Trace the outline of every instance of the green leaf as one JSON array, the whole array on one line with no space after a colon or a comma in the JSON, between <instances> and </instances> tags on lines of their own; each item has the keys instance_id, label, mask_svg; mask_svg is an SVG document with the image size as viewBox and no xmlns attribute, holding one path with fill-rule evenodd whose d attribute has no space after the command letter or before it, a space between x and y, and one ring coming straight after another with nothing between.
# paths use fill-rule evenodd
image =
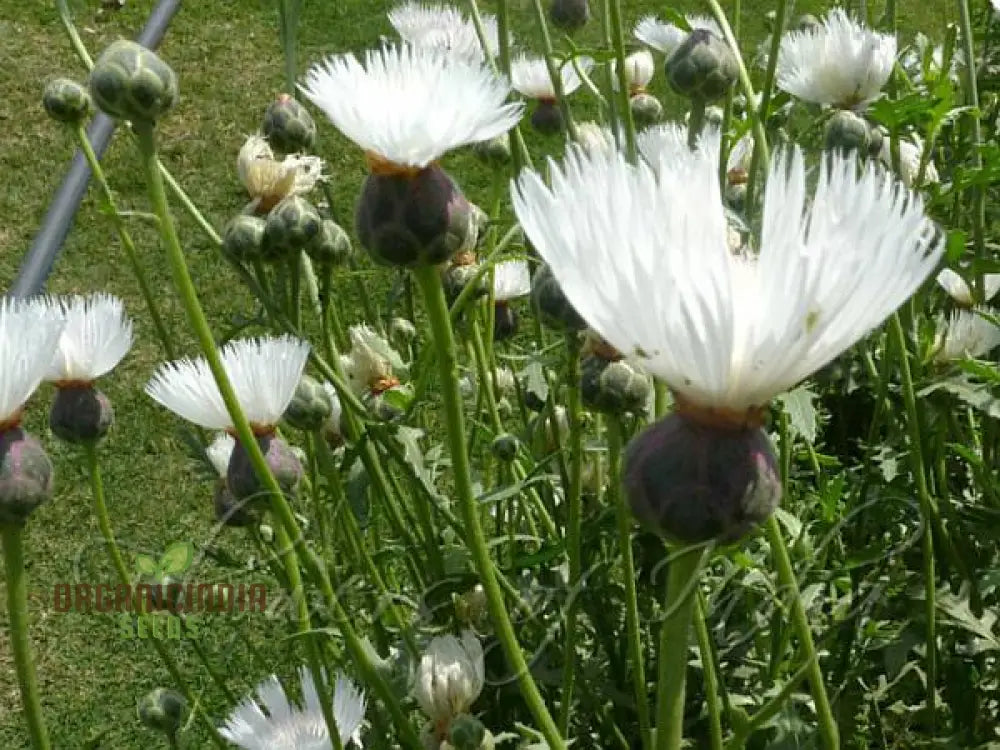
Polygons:
<instances>
[{"instance_id":1,"label":"green leaf","mask_svg":"<svg viewBox=\"0 0 1000 750\"><path fill-rule=\"evenodd\" d=\"M136 554L135 566L136 570L140 575L148 576L155 575L159 570L156 560L151 556L143 554Z\"/></svg>"},{"instance_id":2,"label":"green leaf","mask_svg":"<svg viewBox=\"0 0 1000 750\"><path fill-rule=\"evenodd\" d=\"M168 547L161 557L160 562L160 567L163 572L169 574L177 574L182 573L190 567L193 561L194 553L194 545L190 542L175 542Z\"/></svg>"},{"instance_id":3,"label":"green leaf","mask_svg":"<svg viewBox=\"0 0 1000 750\"><path fill-rule=\"evenodd\" d=\"M778 397L789 418L789 424L794 436L801 437L810 443L814 443L817 435L817 411L814 405L816 395L806 386L801 386Z\"/></svg>"},{"instance_id":4,"label":"green leaf","mask_svg":"<svg viewBox=\"0 0 1000 750\"><path fill-rule=\"evenodd\" d=\"M537 397L541 401L546 401L549 393L549 387L542 364L536 360L529 363L521 372L524 378L525 390Z\"/></svg>"},{"instance_id":5,"label":"green leaf","mask_svg":"<svg viewBox=\"0 0 1000 750\"><path fill-rule=\"evenodd\" d=\"M964 375L940 381L920 390L917 395L922 398L936 391L942 390L953 395L963 402L975 409L984 413L993 418L1000 418L1000 399L993 395L985 385L974 383Z\"/></svg>"}]
</instances>

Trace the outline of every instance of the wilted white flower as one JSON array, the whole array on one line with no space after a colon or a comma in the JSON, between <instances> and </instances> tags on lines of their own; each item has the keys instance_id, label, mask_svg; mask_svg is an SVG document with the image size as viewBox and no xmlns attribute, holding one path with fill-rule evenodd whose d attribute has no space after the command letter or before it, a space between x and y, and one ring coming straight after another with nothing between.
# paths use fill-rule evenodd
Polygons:
<instances>
[{"instance_id":1,"label":"wilted white flower","mask_svg":"<svg viewBox=\"0 0 1000 750\"><path fill-rule=\"evenodd\" d=\"M521 54L512 62L511 77L513 88L526 98L551 101L556 98L555 89L545 59L540 57ZM589 57L580 57L573 61L565 61L559 69L563 93L567 97L583 84L578 69L588 76L594 65L594 60Z\"/></svg>"},{"instance_id":2,"label":"wilted white flower","mask_svg":"<svg viewBox=\"0 0 1000 750\"><path fill-rule=\"evenodd\" d=\"M685 145L673 154L661 153L658 169L643 162L633 166L620 154L587 154L575 148L562 165L550 161L551 187L535 172L527 170L512 186L514 209L526 235L548 264L571 304L610 344L664 381L687 406L743 413L758 408L820 368L876 327L914 292L935 267L944 249L940 234L925 216L921 198L901 190L879 170L868 168L859 175L856 161L836 156L824 162L811 201L806 186L806 168L801 152L794 148L773 159L766 184L759 256L736 256L729 250L716 161L702 149L691 152Z\"/></svg>"},{"instance_id":3,"label":"wilted white flower","mask_svg":"<svg viewBox=\"0 0 1000 750\"><path fill-rule=\"evenodd\" d=\"M289 155L278 161L266 140L259 135L252 135L247 138L238 155L237 166L239 177L251 198L250 211L265 213L286 197L293 195L301 195L311 191L322 177L323 162L319 157L304 155Z\"/></svg>"},{"instance_id":4,"label":"wilted white flower","mask_svg":"<svg viewBox=\"0 0 1000 750\"><path fill-rule=\"evenodd\" d=\"M335 55L309 69L301 90L332 122L342 133L376 159L401 167L424 168L451 149L492 138L508 131L519 121L523 104L506 102L510 86L482 62L449 55L438 49L403 45L367 52L362 63L352 54Z\"/></svg>"},{"instance_id":5,"label":"wilted white flower","mask_svg":"<svg viewBox=\"0 0 1000 750\"><path fill-rule=\"evenodd\" d=\"M494 300L499 301L505 301L528 295L531 290L531 282L530 273L527 262L522 260L514 260L497 263L494 268Z\"/></svg>"},{"instance_id":6,"label":"wilted white flower","mask_svg":"<svg viewBox=\"0 0 1000 750\"><path fill-rule=\"evenodd\" d=\"M647 15L639 20L634 30L634 35L639 41L669 57L686 38L689 32L675 25L664 22L652 15ZM722 32L715 20L707 16L701 15L688 15L684 17L691 30L705 29L722 38Z\"/></svg>"},{"instance_id":7,"label":"wilted white flower","mask_svg":"<svg viewBox=\"0 0 1000 750\"><path fill-rule=\"evenodd\" d=\"M955 302L966 307L972 306L974 302L971 288L964 278L951 269L943 269L936 277L937 282ZM1000 290L1000 274L984 274L984 302L990 301Z\"/></svg>"},{"instance_id":8,"label":"wilted white flower","mask_svg":"<svg viewBox=\"0 0 1000 750\"><path fill-rule=\"evenodd\" d=\"M99 293L87 296L77 295L46 300L48 314L64 323L56 352L45 375L45 380L59 384L88 384L112 370L130 350L133 340L133 324L125 313L123 302L115 296Z\"/></svg>"},{"instance_id":9,"label":"wilted white flower","mask_svg":"<svg viewBox=\"0 0 1000 750\"><path fill-rule=\"evenodd\" d=\"M15 298L5 297L0 300L0 404L0 432L19 423L21 409L40 384L52 364L65 323L61 317L50 315L47 305L23 301Z\"/></svg>"},{"instance_id":10,"label":"wilted white flower","mask_svg":"<svg viewBox=\"0 0 1000 750\"><path fill-rule=\"evenodd\" d=\"M960 310L951 314L947 321L942 320L939 324L934 347L936 361L943 362L965 358L978 358L987 354L1000 344L1000 328L992 321L983 316L979 311Z\"/></svg>"},{"instance_id":11,"label":"wilted white flower","mask_svg":"<svg viewBox=\"0 0 1000 750\"><path fill-rule=\"evenodd\" d=\"M899 145L900 167L900 176L904 184L908 187L914 187L914 183L918 175L920 162L923 150L923 143L919 138L915 138L915 142L900 140ZM929 160L925 169L923 177L923 183L935 183L939 181L939 175L933 162ZM892 162L891 153L891 139L887 137L883 139L880 154L880 158L886 165L891 167Z\"/></svg>"},{"instance_id":12,"label":"wilted white flower","mask_svg":"<svg viewBox=\"0 0 1000 750\"><path fill-rule=\"evenodd\" d=\"M655 72L655 64L652 53L644 49L629 55L625 58L625 76L630 96L644 91L649 84ZM617 60L611 60L612 83L614 90L618 91L619 83L617 69Z\"/></svg>"},{"instance_id":13,"label":"wilted white flower","mask_svg":"<svg viewBox=\"0 0 1000 750\"><path fill-rule=\"evenodd\" d=\"M872 31L853 21L842 8L833 8L826 17L821 26L801 31L788 32L781 41L776 71L776 82L779 88L805 101L850 109L862 107L877 98L890 75L896 58L897 43L893 36Z\"/></svg>"},{"instance_id":14,"label":"wilted white flower","mask_svg":"<svg viewBox=\"0 0 1000 750\"><path fill-rule=\"evenodd\" d=\"M223 367L232 385L241 409L255 430L264 433L271 432L281 419L297 388L309 354L309 344L290 336L234 340L223 346L220 352ZM206 360L200 357L195 359L185 358L161 365L147 385L146 393L160 404L183 418L207 429L232 430L233 422Z\"/></svg>"},{"instance_id":15,"label":"wilted white flower","mask_svg":"<svg viewBox=\"0 0 1000 750\"><path fill-rule=\"evenodd\" d=\"M430 642L418 665L414 689L414 695L422 711L433 721L443 723L468 710L481 693L485 682L485 670L483 650L478 638L471 630L462 632L461 640L451 635L436 637Z\"/></svg>"},{"instance_id":16,"label":"wilted white flower","mask_svg":"<svg viewBox=\"0 0 1000 750\"><path fill-rule=\"evenodd\" d=\"M235 439L226 432L221 432L216 435L213 441L206 449L206 456L220 477L226 477L231 456L236 443Z\"/></svg>"},{"instance_id":17,"label":"wilted white flower","mask_svg":"<svg viewBox=\"0 0 1000 750\"><path fill-rule=\"evenodd\" d=\"M404 41L414 45L438 48L454 55L480 59L484 57L482 46L473 22L452 5L428 4L412 1L403 3L389 11L388 18L393 27ZM490 14L480 14L489 56L496 56L499 51L498 27L496 17Z\"/></svg>"},{"instance_id":18,"label":"wilted white flower","mask_svg":"<svg viewBox=\"0 0 1000 750\"><path fill-rule=\"evenodd\" d=\"M399 355L388 342L369 326L362 324L350 327L349 334L351 345L350 353L343 362L353 389L357 394L365 394L372 391L381 391L398 384L398 380L394 377L394 373L405 370L405 365Z\"/></svg>"},{"instance_id":19,"label":"wilted white flower","mask_svg":"<svg viewBox=\"0 0 1000 750\"><path fill-rule=\"evenodd\" d=\"M304 706L297 706L288 697L276 676L271 676L257 686L256 695L248 697L237 706L219 732L223 738L246 750L332 750L333 744L329 734L319 696L310 671L304 667L299 670ZM341 746L352 742L361 747L360 731L366 708L365 695L343 674L338 674L333 690L332 711Z\"/></svg>"},{"instance_id":20,"label":"wilted white flower","mask_svg":"<svg viewBox=\"0 0 1000 750\"><path fill-rule=\"evenodd\" d=\"M510 394L514 392L516 387L514 374L508 367L498 367L495 371L495 382L498 393L502 395Z\"/></svg>"}]
</instances>

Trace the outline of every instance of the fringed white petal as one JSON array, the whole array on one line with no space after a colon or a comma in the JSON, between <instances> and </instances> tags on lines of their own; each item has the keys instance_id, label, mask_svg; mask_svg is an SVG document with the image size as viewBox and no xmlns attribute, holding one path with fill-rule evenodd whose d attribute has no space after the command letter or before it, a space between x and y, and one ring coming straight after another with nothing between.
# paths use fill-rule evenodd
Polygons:
<instances>
[{"instance_id":1,"label":"fringed white petal","mask_svg":"<svg viewBox=\"0 0 1000 750\"><path fill-rule=\"evenodd\" d=\"M61 315L52 315L49 305L35 301L26 301L14 298L6 297L0 299L0 424L15 417L40 384L53 361L65 323Z\"/></svg>"},{"instance_id":2,"label":"fringed white petal","mask_svg":"<svg viewBox=\"0 0 1000 750\"><path fill-rule=\"evenodd\" d=\"M64 326L57 350L45 377L47 381L62 382L83 382L88 383L109 372L122 360L131 348L133 341L133 327L131 319L126 315L122 300L111 295L100 293L87 296L76 296L48 299L51 314L64 320Z\"/></svg>"}]
</instances>

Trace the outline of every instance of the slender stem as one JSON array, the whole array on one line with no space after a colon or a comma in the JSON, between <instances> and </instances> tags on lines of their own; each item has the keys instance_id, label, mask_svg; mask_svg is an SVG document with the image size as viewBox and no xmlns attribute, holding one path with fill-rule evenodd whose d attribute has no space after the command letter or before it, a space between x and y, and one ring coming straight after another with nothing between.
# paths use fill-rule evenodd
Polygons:
<instances>
[{"instance_id":1,"label":"slender stem","mask_svg":"<svg viewBox=\"0 0 1000 750\"><path fill-rule=\"evenodd\" d=\"M767 65L761 90L759 107L755 107L752 100L748 101L748 110L756 110L756 121L763 123L767 122L781 40L787 19L788 5L787 0L779 0L775 13L774 28L770 42ZM766 161L766 142L755 138L748 175L746 206L752 206L757 182L756 176L763 161Z\"/></svg>"},{"instance_id":2,"label":"slender stem","mask_svg":"<svg viewBox=\"0 0 1000 750\"><path fill-rule=\"evenodd\" d=\"M29 634L28 602L27 597L27 578L24 562L23 537L23 526L13 524L0 527L2 537L11 643L22 704L32 746L36 750L49 750L50 744L42 710Z\"/></svg>"},{"instance_id":3,"label":"slender stem","mask_svg":"<svg viewBox=\"0 0 1000 750\"><path fill-rule=\"evenodd\" d=\"M625 63L624 38L620 0L608 0L606 7L608 11L610 39L615 58L617 77L619 101L626 143L626 153L630 161L635 162L637 158L637 152L635 126L630 104L627 73Z\"/></svg>"},{"instance_id":4,"label":"slender stem","mask_svg":"<svg viewBox=\"0 0 1000 750\"><path fill-rule=\"evenodd\" d=\"M80 59L88 70L93 69L93 62L73 23L66 0L56 0L57 10L72 47Z\"/></svg>"},{"instance_id":5,"label":"slender stem","mask_svg":"<svg viewBox=\"0 0 1000 750\"><path fill-rule=\"evenodd\" d=\"M300 0L279 0L279 28L280 40L284 56L286 85L288 94L294 97L297 66L297 34Z\"/></svg>"},{"instance_id":6,"label":"slender stem","mask_svg":"<svg viewBox=\"0 0 1000 750\"><path fill-rule=\"evenodd\" d=\"M658 658L658 680L656 734L656 750L678 750L682 747L689 633L693 610L697 595L698 580L704 548L699 546L677 550L671 557L669 564L664 618L661 625Z\"/></svg>"},{"instance_id":7,"label":"slender stem","mask_svg":"<svg viewBox=\"0 0 1000 750\"><path fill-rule=\"evenodd\" d=\"M502 645L508 662L515 672L523 696L539 728L552 750L565 750L566 746L530 672L516 637L493 566L487 541L481 524L472 485L469 458L465 450L465 430L461 396L459 389L456 350L449 313L438 271L432 266L416 268L415 277L424 298L437 356L450 453L454 475L454 483L467 542L484 589L497 636Z\"/></svg>"},{"instance_id":8,"label":"slender stem","mask_svg":"<svg viewBox=\"0 0 1000 750\"><path fill-rule=\"evenodd\" d=\"M788 679L779 691L770 699L749 719L737 726L731 739L725 746L726 750L742 750L748 737L758 728L764 725L781 711L789 700L797 686L807 677L812 662L807 662Z\"/></svg>"},{"instance_id":9,"label":"slender stem","mask_svg":"<svg viewBox=\"0 0 1000 750\"><path fill-rule=\"evenodd\" d=\"M704 677L706 698L709 722L710 750L723 750L723 738L718 693L718 681L715 665L715 655L706 621L706 615L704 605L704 598L699 591L693 617Z\"/></svg>"},{"instance_id":10,"label":"slender stem","mask_svg":"<svg viewBox=\"0 0 1000 750\"><path fill-rule=\"evenodd\" d=\"M817 714L823 745L830 750L835 750L840 747L838 729L829 702L820 665L816 653L809 622L802 603L798 584L778 521L773 517L766 523L766 530L782 588L787 591L791 598L792 623L800 642L800 647L809 666L808 676Z\"/></svg>"},{"instance_id":11,"label":"slender stem","mask_svg":"<svg viewBox=\"0 0 1000 750\"><path fill-rule=\"evenodd\" d=\"M623 442L620 424L616 416L611 416L608 421L609 480L608 502L615 507L619 550L622 560L622 571L626 602L626 621L629 656L631 662L633 683L639 723L641 747L645 750L649 750L652 738L650 710L646 682L641 631L637 598L635 567L632 546L632 533L633 519L621 490Z\"/></svg>"},{"instance_id":12,"label":"slender stem","mask_svg":"<svg viewBox=\"0 0 1000 750\"><path fill-rule=\"evenodd\" d=\"M499 49L499 58L500 72L510 81L511 69L511 43L509 13L507 0L497 0L497 22ZM513 174L516 178L526 164L530 164L530 158L518 125L516 124L509 134ZM470 0L470 3L475 4L476 0Z\"/></svg>"},{"instance_id":13,"label":"slender stem","mask_svg":"<svg viewBox=\"0 0 1000 750\"><path fill-rule=\"evenodd\" d=\"M687 142L688 148L694 151L697 147L699 138L703 128L705 120L706 103L704 99L700 98L694 98L691 102L691 108L689 112Z\"/></svg>"},{"instance_id":14,"label":"slender stem","mask_svg":"<svg viewBox=\"0 0 1000 750\"><path fill-rule=\"evenodd\" d=\"M562 83L561 68L556 67L554 55L554 49L548 27L546 16L540 0L532 0L536 19L542 38L545 61L553 87L553 91L564 120L565 125L571 139L576 140L577 131Z\"/></svg>"}]
</instances>

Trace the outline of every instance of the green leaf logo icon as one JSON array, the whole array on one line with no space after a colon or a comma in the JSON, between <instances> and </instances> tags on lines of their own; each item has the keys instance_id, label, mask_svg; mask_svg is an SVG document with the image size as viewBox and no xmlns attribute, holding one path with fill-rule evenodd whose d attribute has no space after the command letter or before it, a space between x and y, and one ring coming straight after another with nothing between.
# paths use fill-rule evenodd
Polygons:
<instances>
[{"instance_id":1,"label":"green leaf logo icon","mask_svg":"<svg viewBox=\"0 0 1000 750\"><path fill-rule=\"evenodd\" d=\"M135 566L138 573L144 576L155 576L158 569L157 561L151 556L142 554L138 554L136 557Z\"/></svg>"},{"instance_id":2,"label":"green leaf logo icon","mask_svg":"<svg viewBox=\"0 0 1000 750\"><path fill-rule=\"evenodd\" d=\"M166 574L180 574L187 570L191 565L193 561L194 551L194 545L190 542L176 542L169 546L162 556L159 563L160 570Z\"/></svg>"}]
</instances>

